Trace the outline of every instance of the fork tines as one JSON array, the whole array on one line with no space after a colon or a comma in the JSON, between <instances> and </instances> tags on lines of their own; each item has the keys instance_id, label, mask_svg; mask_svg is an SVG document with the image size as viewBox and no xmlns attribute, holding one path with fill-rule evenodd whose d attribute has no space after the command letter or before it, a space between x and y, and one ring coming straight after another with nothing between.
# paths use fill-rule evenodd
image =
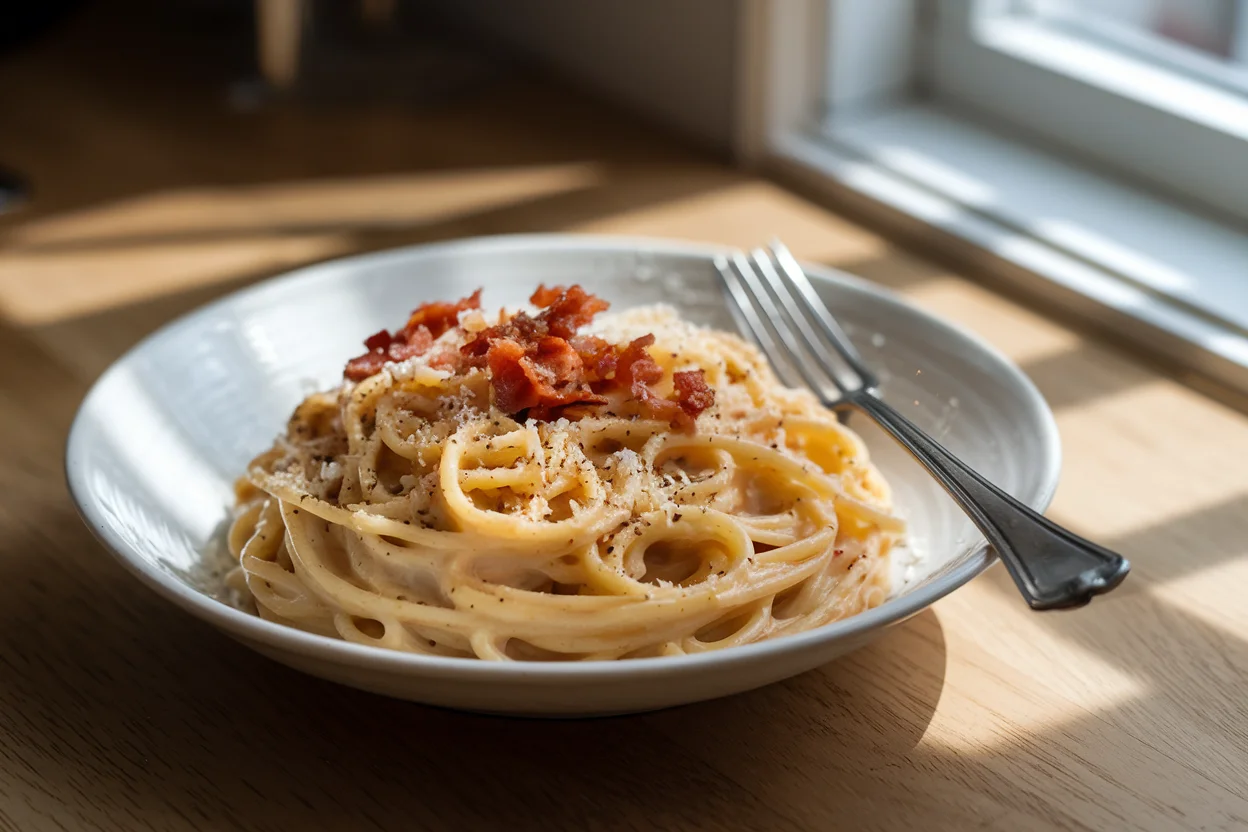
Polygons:
<instances>
[{"instance_id":1,"label":"fork tines","mask_svg":"<svg viewBox=\"0 0 1248 832\"><path fill-rule=\"evenodd\" d=\"M878 383L791 253L779 241L770 243L770 251L758 247L748 257L743 251L716 259L716 265L731 301L731 307L741 329L751 335L775 368L782 381L789 386L799 386L803 381L829 404L874 388Z\"/></svg>"}]
</instances>

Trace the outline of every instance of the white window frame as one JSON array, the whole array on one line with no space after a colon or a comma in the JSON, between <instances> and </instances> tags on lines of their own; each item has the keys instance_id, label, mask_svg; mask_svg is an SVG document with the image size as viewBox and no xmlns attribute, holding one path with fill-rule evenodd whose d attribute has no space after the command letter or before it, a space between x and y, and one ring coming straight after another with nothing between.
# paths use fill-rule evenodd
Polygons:
<instances>
[{"instance_id":1,"label":"white window frame","mask_svg":"<svg viewBox=\"0 0 1248 832\"><path fill-rule=\"evenodd\" d=\"M1148 54L1130 50L1067 27L1037 25L1012 13L1011 0L941 0L934 27L927 31L935 92L940 98L960 102L1101 164L1241 219L1248 219L1248 96L1239 90L1224 88L1175 66L1183 52L1176 48L1168 66L1158 66L1166 47L1159 44Z\"/></svg>"},{"instance_id":2,"label":"white window frame","mask_svg":"<svg viewBox=\"0 0 1248 832\"><path fill-rule=\"evenodd\" d=\"M1117 104L1172 123L1158 145L1099 159L1094 147L1081 146L1027 122L1026 105L995 111L993 97L1008 97L1008 85L960 85L972 69L940 51L939 37L976 3L1003 0L940 0L939 7L931 0L742 0L737 151L743 162L760 166L788 183L929 246L937 246L978 269L1124 337L1216 385L1214 389L1248 394L1248 235L1234 216L1248 192L1187 175L1180 167L1167 176L1131 168L1186 129L1211 130L1202 148L1207 160L1221 141L1226 153L1248 149L1227 125L1188 119L1150 103L1119 96ZM979 39L974 48L1031 75L1023 84L1091 84L1000 47L1002 40ZM1210 186L1195 209L1191 182ZM1248 175L1248 157L1234 176ZM1121 91L1098 89L1111 98Z\"/></svg>"}]
</instances>

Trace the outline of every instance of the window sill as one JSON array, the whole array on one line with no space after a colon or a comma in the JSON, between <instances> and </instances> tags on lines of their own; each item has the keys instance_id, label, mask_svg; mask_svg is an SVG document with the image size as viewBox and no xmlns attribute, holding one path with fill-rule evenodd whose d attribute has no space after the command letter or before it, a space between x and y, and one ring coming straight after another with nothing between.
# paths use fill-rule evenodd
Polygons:
<instances>
[{"instance_id":1,"label":"window sill","mask_svg":"<svg viewBox=\"0 0 1248 832\"><path fill-rule=\"evenodd\" d=\"M775 137L773 162L780 173L814 181L880 219L943 244L950 243L1024 289L1090 319L1141 346L1239 393L1248 393L1248 235L1229 223L1205 216L1148 191L1087 169L1055 154L1009 138L949 110L926 104L907 104L872 116Z\"/></svg>"},{"instance_id":2,"label":"window sill","mask_svg":"<svg viewBox=\"0 0 1248 832\"><path fill-rule=\"evenodd\" d=\"M1102 90L1188 123L1198 124L1237 140L1248 139L1248 103L1240 90L1222 89L1206 80L1188 77L1169 68L1075 35L1024 20L990 17L977 22L975 29L978 40L984 47L1082 84L1091 89Z\"/></svg>"}]
</instances>

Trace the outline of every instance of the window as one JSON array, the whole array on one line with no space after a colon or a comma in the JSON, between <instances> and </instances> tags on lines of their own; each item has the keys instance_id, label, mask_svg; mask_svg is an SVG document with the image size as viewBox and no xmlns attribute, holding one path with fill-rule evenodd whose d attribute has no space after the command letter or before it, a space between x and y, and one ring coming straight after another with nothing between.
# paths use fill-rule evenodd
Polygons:
<instances>
[{"instance_id":1,"label":"window","mask_svg":"<svg viewBox=\"0 0 1248 832\"><path fill-rule=\"evenodd\" d=\"M1213 82L1242 86L1243 77L1236 77L1241 65L1248 62L1248 18L1243 0L1062 0L1032 0L1018 4L1017 12L1032 16L1044 23L1076 33L1183 71L1192 71Z\"/></svg>"},{"instance_id":2,"label":"window","mask_svg":"<svg viewBox=\"0 0 1248 832\"><path fill-rule=\"evenodd\" d=\"M1241 48L1236 32L1248 3L1240 0L944 0L929 32L933 90L938 97L996 117L1013 126L1112 169L1216 210L1248 220L1248 52L1238 64L1234 57Z\"/></svg>"},{"instance_id":3,"label":"window","mask_svg":"<svg viewBox=\"0 0 1248 832\"><path fill-rule=\"evenodd\" d=\"M745 128L743 150L780 172L813 183L905 230L955 248L1023 287L1071 308L1226 385L1248 392L1248 25L1248 0L747 0L744 33Z\"/></svg>"}]
</instances>

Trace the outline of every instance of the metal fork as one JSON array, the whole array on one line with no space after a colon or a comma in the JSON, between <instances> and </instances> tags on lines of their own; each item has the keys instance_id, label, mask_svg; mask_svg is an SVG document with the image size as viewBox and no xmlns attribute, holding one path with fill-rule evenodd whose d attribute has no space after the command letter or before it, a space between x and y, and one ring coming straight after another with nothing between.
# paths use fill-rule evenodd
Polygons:
<instances>
[{"instance_id":1,"label":"metal fork","mask_svg":"<svg viewBox=\"0 0 1248 832\"><path fill-rule=\"evenodd\" d=\"M829 408L854 408L875 420L916 458L939 482L978 527L1006 565L1017 587L1033 610L1076 608L1119 585L1130 569L1128 560L1059 526L999 489L949 452L877 395L878 379L865 364L835 318L824 305L798 263L782 244L772 243L770 254L761 248L715 261L740 327L754 337L784 383L797 387L804 381ZM844 368L854 377L847 382Z\"/></svg>"}]
</instances>

